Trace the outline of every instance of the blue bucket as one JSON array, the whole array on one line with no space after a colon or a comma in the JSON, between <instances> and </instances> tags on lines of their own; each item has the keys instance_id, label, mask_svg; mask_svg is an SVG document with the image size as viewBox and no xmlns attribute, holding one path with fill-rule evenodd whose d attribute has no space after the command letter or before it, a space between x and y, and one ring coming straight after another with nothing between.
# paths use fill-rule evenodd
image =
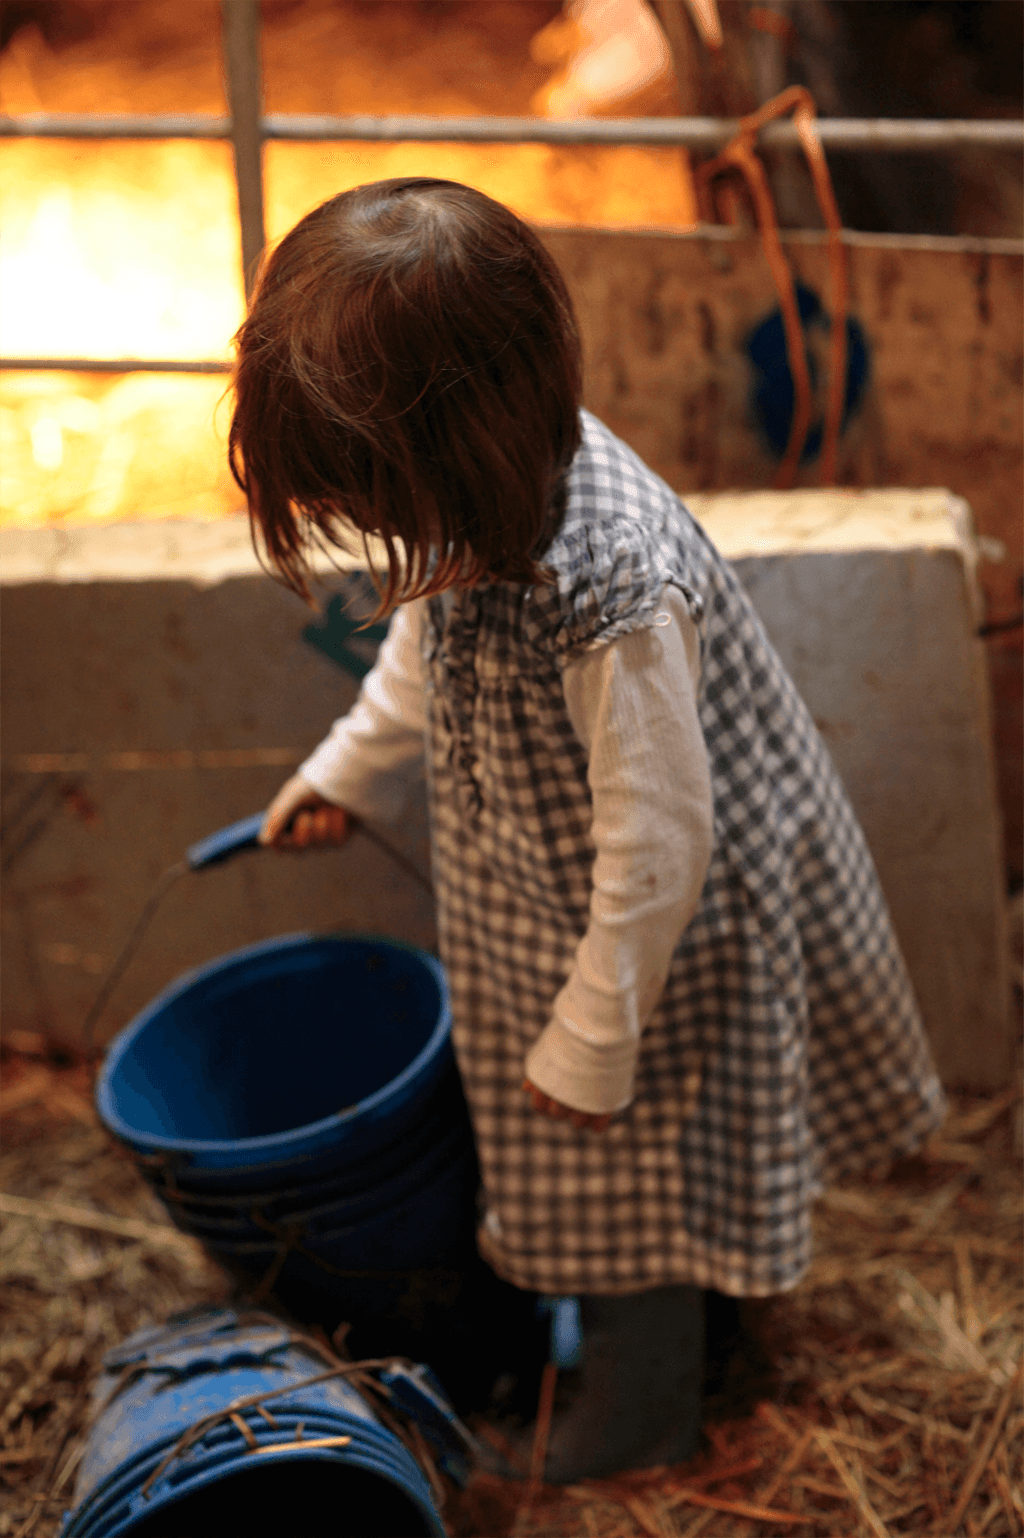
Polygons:
<instances>
[{"instance_id":1,"label":"blue bucket","mask_svg":"<svg viewBox=\"0 0 1024 1538\"><path fill-rule=\"evenodd\" d=\"M146 1159L159 1159L178 1179L199 1187L227 1180L240 1188L299 1173L304 1180L319 1169L361 1160L401 1141L426 1104L455 1073L450 1044L450 1011L443 969L434 957L412 946L376 936L296 934L262 942L222 957L177 979L112 1040L96 1087L99 1113L112 1133Z\"/></svg>"},{"instance_id":2,"label":"blue bucket","mask_svg":"<svg viewBox=\"0 0 1024 1538\"><path fill-rule=\"evenodd\" d=\"M178 979L112 1041L97 1083L97 1109L107 1129L129 1149L181 1228L193 1234L247 1286L268 1287L296 1312L308 1318L333 1301L340 1318L388 1317L401 1309L411 1273L458 1273L473 1256L478 1175L472 1134L449 1040L450 1014L444 972L435 958L414 947L374 936L302 936L279 937L230 954Z\"/></svg>"},{"instance_id":3,"label":"blue bucket","mask_svg":"<svg viewBox=\"0 0 1024 1538\"><path fill-rule=\"evenodd\" d=\"M281 1533L359 1533L362 1538L443 1538L445 1532L427 1476L401 1439L384 1425L371 1404L343 1375L310 1382L338 1365L310 1341L269 1315L240 1316L226 1309L208 1309L180 1317L159 1328L137 1332L107 1356L93 1398L92 1423L74 1492L75 1508L65 1520L62 1538L175 1538L187 1535L246 1533L246 1538L280 1538ZM464 1458L469 1442L430 1372L396 1363L377 1377L391 1406L409 1409L440 1464Z\"/></svg>"},{"instance_id":4,"label":"blue bucket","mask_svg":"<svg viewBox=\"0 0 1024 1538\"><path fill-rule=\"evenodd\" d=\"M129 1151L179 1227L195 1236L253 1298L280 1303L294 1317L320 1324L330 1335L343 1320L353 1326L346 1342L359 1357L398 1353L431 1363L460 1409L483 1405L500 1373L539 1374L545 1344L533 1297L499 1280L477 1255L475 1237L478 1172L471 1130L451 1047L448 993L438 960L415 947L373 936L300 934L270 940L227 955L176 980L111 1042L97 1082L97 1106L104 1125Z\"/></svg>"}]
</instances>

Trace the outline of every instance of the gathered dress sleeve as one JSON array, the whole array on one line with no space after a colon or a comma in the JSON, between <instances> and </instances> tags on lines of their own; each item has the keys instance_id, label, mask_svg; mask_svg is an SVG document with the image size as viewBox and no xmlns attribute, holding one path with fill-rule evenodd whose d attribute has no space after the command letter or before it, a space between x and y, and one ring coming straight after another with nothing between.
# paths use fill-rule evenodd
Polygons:
<instances>
[{"instance_id":1,"label":"gathered dress sleeve","mask_svg":"<svg viewBox=\"0 0 1024 1538\"><path fill-rule=\"evenodd\" d=\"M589 924L576 952L574 968L554 1002L551 1020L526 1057L525 1074L542 1091L571 1108L598 1114L618 1110L629 1103L642 1030L663 989L675 945L697 907L711 854L713 813L707 754L695 704L700 665L699 636L682 596L667 588L654 626L632 632L580 654L566 665L562 679L571 723L587 753L595 856ZM425 599L400 606L353 708L300 767L300 775L326 799L374 822L396 823L424 769L426 710L420 643Z\"/></svg>"},{"instance_id":2,"label":"gathered dress sleeve","mask_svg":"<svg viewBox=\"0 0 1024 1538\"><path fill-rule=\"evenodd\" d=\"M420 640L424 601L416 600L398 607L374 665L363 681L357 701L349 713L335 722L328 736L300 767L298 773L327 800L346 808L359 817L388 824L400 818L413 786L423 778L426 716Z\"/></svg>"},{"instance_id":3,"label":"gathered dress sleeve","mask_svg":"<svg viewBox=\"0 0 1024 1538\"><path fill-rule=\"evenodd\" d=\"M583 653L565 665L563 683L570 720L588 755L588 778L593 808L592 837L596 847L589 924L577 950L573 971L555 999L550 1022L527 1054L525 1069L530 1082L563 1105L594 1114L619 1111L629 1104L642 1031L664 988L675 946L698 906L713 848L713 805L708 756L695 702L701 667L699 635L682 594L666 587L653 627L639 629Z\"/></svg>"}]
</instances>

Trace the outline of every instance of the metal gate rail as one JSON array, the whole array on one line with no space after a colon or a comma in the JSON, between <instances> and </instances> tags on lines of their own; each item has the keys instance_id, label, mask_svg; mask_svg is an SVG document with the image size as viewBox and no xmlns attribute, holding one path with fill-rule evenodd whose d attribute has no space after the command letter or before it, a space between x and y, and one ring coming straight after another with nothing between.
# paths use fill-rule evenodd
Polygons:
<instances>
[{"instance_id":1,"label":"metal gate rail","mask_svg":"<svg viewBox=\"0 0 1024 1538\"><path fill-rule=\"evenodd\" d=\"M527 117L393 115L389 116L270 114L259 117L260 138L281 141L384 141L681 147L710 153L719 150L736 135L737 120L701 117L543 119ZM876 119L818 117L815 126L823 146L834 151L922 153L969 148L1024 150L1024 124L1016 120ZM138 140L166 138L221 139L232 138L232 118L200 114L34 114L0 117L0 137L93 138ZM780 121L763 128L759 141L770 147L799 147L795 125Z\"/></svg>"},{"instance_id":2,"label":"metal gate rail","mask_svg":"<svg viewBox=\"0 0 1024 1538\"><path fill-rule=\"evenodd\" d=\"M231 141L233 149L246 297L250 296L265 240L262 151L264 141L323 142L367 141L678 147L714 154L736 135L736 121L703 117L545 119L530 117L339 116L335 115L263 114L259 37L259 0L222 0L222 47L230 117L195 114L31 114L0 117L0 137L144 140L178 138ZM817 118L816 131L826 151L929 153L965 148L1024 151L1024 123L1019 121L864 119ZM215 360L45 359L0 357L0 368L109 372L140 371L196 373L224 373L230 365ZM798 146L794 124L780 121L763 129L759 141L775 149Z\"/></svg>"}]
</instances>

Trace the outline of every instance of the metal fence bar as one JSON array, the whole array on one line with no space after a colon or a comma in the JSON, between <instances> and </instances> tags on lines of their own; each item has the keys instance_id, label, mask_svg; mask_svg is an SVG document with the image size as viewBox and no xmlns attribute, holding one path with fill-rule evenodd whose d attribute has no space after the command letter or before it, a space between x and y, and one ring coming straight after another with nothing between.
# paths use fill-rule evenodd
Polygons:
<instances>
[{"instance_id":1,"label":"metal fence bar","mask_svg":"<svg viewBox=\"0 0 1024 1538\"><path fill-rule=\"evenodd\" d=\"M0 137L74 138L97 139L165 139L169 138L222 139L231 137L231 120L227 117L189 113L140 115L136 114L97 114L33 113L15 116L0 115Z\"/></svg>"},{"instance_id":2,"label":"metal fence bar","mask_svg":"<svg viewBox=\"0 0 1024 1538\"><path fill-rule=\"evenodd\" d=\"M231 372L231 362L212 360L160 360L124 358L116 359L103 359L43 357L5 357L0 360L0 369L16 371L122 373L149 372L211 375Z\"/></svg>"},{"instance_id":3,"label":"metal fence bar","mask_svg":"<svg viewBox=\"0 0 1024 1538\"><path fill-rule=\"evenodd\" d=\"M558 145L595 145L681 147L711 152L719 150L734 137L739 125L735 120L708 118L646 118L549 120L532 118L321 117L275 114L265 120L266 137L279 140L367 140L535 143ZM816 127L825 149L908 150L935 150L969 145L1024 149L1024 123L927 120L816 119ZM799 147L795 125L788 121L765 127L759 142L776 147Z\"/></svg>"},{"instance_id":4,"label":"metal fence bar","mask_svg":"<svg viewBox=\"0 0 1024 1538\"><path fill-rule=\"evenodd\" d=\"M125 373L148 372L205 375L228 374L233 366L228 360L107 359L0 356L0 371ZM1007 255L1017 258L1024 256L1024 242L1016 239L991 237L902 235L844 230L840 238L847 247L868 246L895 250L931 250L953 254ZM683 230L647 228L637 232L726 243L747 238L743 232L727 226L712 225ZM782 243L815 244L825 240L824 231L782 230Z\"/></svg>"},{"instance_id":5,"label":"metal fence bar","mask_svg":"<svg viewBox=\"0 0 1024 1538\"><path fill-rule=\"evenodd\" d=\"M734 135L738 124L733 120L709 118L660 118L546 119L529 117L325 116L270 114L259 119L259 132L265 140L309 142L374 141L680 147L712 153L720 150ZM1019 151L1024 149L1024 122L1017 120L930 120L817 118L816 124L822 144L827 151L924 153L966 148ZM230 118L189 114L153 115L39 114L0 117L0 137L107 139L149 139L172 138L221 139L233 137ZM765 127L759 141L770 147L796 147L799 141L793 123L779 122Z\"/></svg>"},{"instance_id":6,"label":"metal fence bar","mask_svg":"<svg viewBox=\"0 0 1024 1538\"><path fill-rule=\"evenodd\" d=\"M250 299L260 257L265 245L264 206L262 163L263 132L259 26L261 8L252 0L222 0L222 43L228 101L231 112L231 131L241 234L243 276L246 299Z\"/></svg>"}]
</instances>

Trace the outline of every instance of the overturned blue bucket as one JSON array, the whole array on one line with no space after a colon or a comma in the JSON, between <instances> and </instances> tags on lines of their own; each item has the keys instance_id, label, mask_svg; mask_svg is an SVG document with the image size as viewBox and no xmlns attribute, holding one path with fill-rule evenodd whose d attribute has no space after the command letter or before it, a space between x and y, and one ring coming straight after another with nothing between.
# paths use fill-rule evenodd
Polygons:
<instances>
[{"instance_id":1,"label":"overturned blue bucket","mask_svg":"<svg viewBox=\"0 0 1024 1538\"><path fill-rule=\"evenodd\" d=\"M208 1308L134 1334L104 1359L104 1371L94 1391L90 1430L62 1538L176 1538L192 1535L243 1533L249 1538L280 1538L281 1533L360 1534L362 1538L442 1538L445 1531L426 1472L396 1433L383 1424L371 1400L355 1388L335 1359L273 1317ZM414 1422L440 1465L459 1474L469 1443L430 1371L395 1362L375 1374L377 1401Z\"/></svg>"},{"instance_id":2,"label":"overturned blue bucket","mask_svg":"<svg viewBox=\"0 0 1024 1538\"><path fill-rule=\"evenodd\" d=\"M400 1306L411 1274L457 1272L472 1254L478 1174L471 1131L450 1044L450 1011L443 969L435 958L413 946L375 936L302 934L276 938L232 953L179 978L111 1042L97 1083L97 1106L104 1125L133 1155L180 1227L193 1234L247 1284L272 1290L298 1312L318 1293L336 1299L340 1311L361 1317L386 1316Z\"/></svg>"}]
</instances>

